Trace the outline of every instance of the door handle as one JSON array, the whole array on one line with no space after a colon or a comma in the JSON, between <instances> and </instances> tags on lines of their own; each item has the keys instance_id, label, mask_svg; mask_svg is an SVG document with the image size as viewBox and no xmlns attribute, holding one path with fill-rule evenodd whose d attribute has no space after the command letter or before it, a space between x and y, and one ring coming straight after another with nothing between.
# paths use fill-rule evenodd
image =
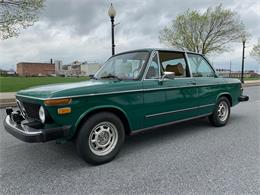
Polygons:
<instances>
[{"instance_id":1,"label":"door handle","mask_svg":"<svg viewBox=\"0 0 260 195\"><path fill-rule=\"evenodd\" d=\"M190 85L196 85L196 82L195 81L191 81L187 83Z\"/></svg>"}]
</instances>

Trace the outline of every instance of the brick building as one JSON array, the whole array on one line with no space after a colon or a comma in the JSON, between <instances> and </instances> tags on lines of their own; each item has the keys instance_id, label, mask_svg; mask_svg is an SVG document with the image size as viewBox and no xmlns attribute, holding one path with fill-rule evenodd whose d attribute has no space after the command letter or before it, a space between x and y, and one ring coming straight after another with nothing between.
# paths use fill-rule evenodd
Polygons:
<instances>
[{"instance_id":1,"label":"brick building","mask_svg":"<svg viewBox=\"0 0 260 195\"><path fill-rule=\"evenodd\" d=\"M26 62L22 62L17 64L17 68L16 71L19 76L44 76L48 75L55 74L55 64L47 63L42 63Z\"/></svg>"}]
</instances>

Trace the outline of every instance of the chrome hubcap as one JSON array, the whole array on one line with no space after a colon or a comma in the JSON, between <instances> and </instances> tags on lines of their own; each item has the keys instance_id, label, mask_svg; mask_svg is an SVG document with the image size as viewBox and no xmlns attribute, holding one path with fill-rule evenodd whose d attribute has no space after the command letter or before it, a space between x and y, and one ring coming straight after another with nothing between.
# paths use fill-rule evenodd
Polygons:
<instances>
[{"instance_id":1,"label":"chrome hubcap","mask_svg":"<svg viewBox=\"0 0 260 195\"><path fill-rule=\"evenodd\" d=\"M218 112L218 116L221 121L225 121L227 118L229 113L228 104L224 101L223 101L219 103L218 109L217 114Z\"/></svg>"},{"instance_id":2,"label":"chrome hubcap","mask_svg":"<svg viewBox=\"0 0 260 195\"><path fill-rule=\"evenodd\" d=\"M102 156L110 153L115 147L117 143L118 139L118 131L116 127L112 123L108 122L101 122L93 128L90 134L89 139L89 146L91 150L95 155Z\"/></svg>"}]
</instances>

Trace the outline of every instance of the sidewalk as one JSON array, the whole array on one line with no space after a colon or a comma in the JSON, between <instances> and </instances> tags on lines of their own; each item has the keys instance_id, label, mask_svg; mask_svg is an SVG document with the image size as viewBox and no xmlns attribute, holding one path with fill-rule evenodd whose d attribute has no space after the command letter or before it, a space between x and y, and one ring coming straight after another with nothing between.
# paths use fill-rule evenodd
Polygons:
<instances>
[{"instance_id":1,"label":"sidewalk","mask_svg":"<svg viewBox=\"0 0 260 195\"><path fill-rule=\"evenodd\" d=\"M242 85L245 87L256 86L260 86L260 80L247 80L249 81L244 81L246 82Z\"/></svg>"},{"instance_id":2,"label":"sidewalk","mask_svg":"<svg viewBox=\"0 0 260 195\"><path fill-rule=\"evenodd\" d=\"M16 92L8 92L4 93L0 93L0 108L4 108L10 106L16 106L15 96ZM244 82L243 87L258 86L260 86L260 80L252 80L248 81L245 81L245 84Z\"/></svg>"},{"instance_id":3,"label":"sidewalk","mask_svg":"<svg viewBox=\"0 0 260 195\"><path fill-rule=\"evenodd\" d=\"M7 92L5 93L0 93L0 108L4 108L10 106L16 106L16 102L15 97L16 92Z\"/></svg>"}]
</instances>

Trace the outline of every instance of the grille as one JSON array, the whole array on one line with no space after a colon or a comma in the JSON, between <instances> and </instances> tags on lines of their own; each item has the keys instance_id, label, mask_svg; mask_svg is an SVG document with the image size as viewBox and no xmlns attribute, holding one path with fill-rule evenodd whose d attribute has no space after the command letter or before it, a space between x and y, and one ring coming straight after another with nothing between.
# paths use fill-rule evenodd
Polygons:
<instances>
[{"instance_id":1,"label":"grille","mask_svg":"<svg viewBox=\"0 0 260 195\"><path fill-rule=\"evenodd\" d=\"M29 118L39 119L39 113L38 115L39 111L40 105L26 102L21 102L21 103L25 110L26 114Z\"/></svg>"}]
</instances>

